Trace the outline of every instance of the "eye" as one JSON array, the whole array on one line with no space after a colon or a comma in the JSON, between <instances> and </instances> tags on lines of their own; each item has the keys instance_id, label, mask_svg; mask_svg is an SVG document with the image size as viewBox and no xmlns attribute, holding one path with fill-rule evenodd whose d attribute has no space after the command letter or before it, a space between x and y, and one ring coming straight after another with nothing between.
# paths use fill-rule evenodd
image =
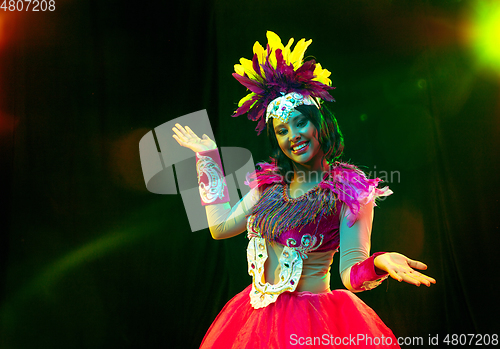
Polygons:
<instances>
[{"instance_id":1,"label":"eye","mask_svg":"<svg viewBox=\"0 0 500 349\"><path fill-rule=\"evenodd\" d=\"M308 121L307 119L301 119L297 124L298 127L305 127L307 125Z\"/></svg>"},{"instance_id":2,"label":"eye","mask_svg":"<svg viewBox=\"0 0 500 349\"><path fill-rule=\"evenodd\" d=\"M281 136L286 134L287 132L287 130L283 128L283 129L278 130L276 133L277 134Z\"/></svg>"}]
</instances>

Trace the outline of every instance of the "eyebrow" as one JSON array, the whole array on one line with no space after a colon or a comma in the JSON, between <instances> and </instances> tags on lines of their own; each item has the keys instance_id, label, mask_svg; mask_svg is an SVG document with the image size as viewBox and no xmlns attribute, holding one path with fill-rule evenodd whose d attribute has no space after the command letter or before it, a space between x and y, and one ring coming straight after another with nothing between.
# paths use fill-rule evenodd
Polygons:
<instances>
[{"instance_id":1,"label":"eyebrow","mask_svg":"<svg viewBox=\"0 0 500 349\"><path fill-rule=\"evenodd\" d=\"M298 114L292 118L294 123L298 122L305 118L306 120L307 118L306 116L302 114ZM281 123L274 127L273 127L275 131L279 128L285 126L286 123L281 122ZM290 124L290 121L287 123Z\"/></svg>"},{"instance_id":2,"label":"eyebrow","mask_svg":"<svg viewBox=\"0 0 500 349\"><path fill-rule=\"evenodd\" d=\"M297 123L304 119L307 119L307 117L302 114L299 114L295 116L289 121L289 124L292 123L296 124Z\"/></svg>"},{"instance_id":3,"label":"eyebrow","mask_svg":"<svg viewBox=\"0 0 500 349\"><path fill-rule=\"evenodd\" d=\"M274 128L275 131L279 128L284 126L284 123L281 123L276 126Z\"/></svg>"}]
</instances>

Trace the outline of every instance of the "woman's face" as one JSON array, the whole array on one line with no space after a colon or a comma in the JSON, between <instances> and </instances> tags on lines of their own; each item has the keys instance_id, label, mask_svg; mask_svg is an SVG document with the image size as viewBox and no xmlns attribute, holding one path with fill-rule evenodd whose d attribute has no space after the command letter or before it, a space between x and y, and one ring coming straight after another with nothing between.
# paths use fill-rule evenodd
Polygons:
<instances>
[{"instance_id":1,"label":"woman's face","mask_svg":"<svg viewBox=\"0 0 500 349\"><path fill-rule=\"evenodd\" d=\"M323 154L318 138L318 131L311 121L301 113L295 110L290 116L287 123L285 123L275 117L273 120L273 125L276 138L281 149L286 156L296 163L307 165L313 165Z\"/></svg>"}]
</instances>

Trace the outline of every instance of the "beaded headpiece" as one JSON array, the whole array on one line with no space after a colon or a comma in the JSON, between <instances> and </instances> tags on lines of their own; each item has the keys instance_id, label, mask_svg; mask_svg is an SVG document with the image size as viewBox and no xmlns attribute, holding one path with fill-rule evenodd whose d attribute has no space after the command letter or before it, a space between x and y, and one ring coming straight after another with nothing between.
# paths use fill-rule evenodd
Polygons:
<instances>
[{"instance_id":1,"label":"beaded headpiece","mask_svg":"<svg viewBox=\"0 0 500 349\"><path fill-rule=\"evenodd\" d=\"M329 89L333 89L329 77L331 73L313 60L303 61L304 53L313 40L301 39L291 51L293 40L292 37L284 47L278 35L268 30L267 35L268 42L266 51L258 41L254 43L253 50L254 54L252 60L241 58L240 63L234 66L235 73L231 74L251 92L239 101L238 108L233 115L235 117L247 113L250 120L258 121L256 131L260 134L269 118L278 118L284 122L288 122L288 117L296 106L303 105L315 105L319 107L320 98L330 102L334 100L328 92Z\"/></svg>"}]
</instances>

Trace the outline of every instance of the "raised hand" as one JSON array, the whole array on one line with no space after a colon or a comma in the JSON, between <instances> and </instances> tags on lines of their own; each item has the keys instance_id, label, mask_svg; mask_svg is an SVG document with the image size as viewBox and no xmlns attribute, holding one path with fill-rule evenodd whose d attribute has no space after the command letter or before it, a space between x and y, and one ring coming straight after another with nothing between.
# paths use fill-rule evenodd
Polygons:
<instances>
[{"instance_id":1,"label":"raised hand","mask_svg":"<svg viewBox=\"0 0 500 349\"><path fill-rule=\"evenodd\" d=\"M436 280L421 273L413 269L426 270L428 266L421 262L409 259L408 257L398 253L384 253L376 257L374 261L376 267L385 271L388 272L391 277L401 282L402 281L419 286L423 284L429 287L431 283L436 283Z\"/></svg>"},{"instance_id":2,"label":"raised hand","mask_svg":"<svg viewBox=\"0 0 500 349\"><path fill-rule=\"evenodd\" d=\"M177 123L172 129L175 133L172 137L182 146L190 149L195 152L199 152L213 149L217 149L216 143L212 140L205 134L201 138L196 135L188 126L184 127Z\"/></svg>"}]
</instances>

